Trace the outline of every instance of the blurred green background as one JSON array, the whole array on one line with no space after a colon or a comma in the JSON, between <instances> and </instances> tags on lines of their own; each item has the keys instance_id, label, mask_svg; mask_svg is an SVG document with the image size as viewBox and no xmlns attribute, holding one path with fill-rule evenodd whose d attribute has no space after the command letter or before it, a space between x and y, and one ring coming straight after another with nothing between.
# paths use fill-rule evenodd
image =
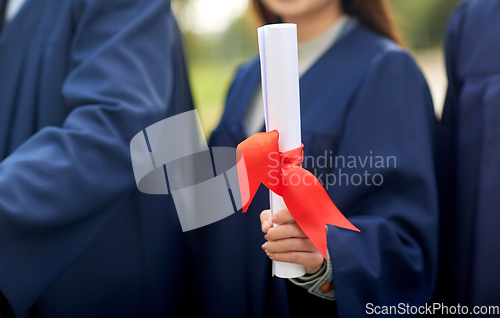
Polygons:
<instances>
[{"instance_id":1,"label":"blurred green background","mask_svg":"<svg viewBox=\"0 0 500 318\"><path fill-rule=\"evenodd\" d=\"M185 37L185 44L193 96L207 137L216 126L222 113L226 94L238 65L257 53L256 29L259 25L247 0L173 0L173 8ZM442 42L448 20L458 0L389 0L396 21L407 47L414 55L428 81L433 96L437 117L440 115L447 85L442 50Z\"/></svg>"}]
</instances>

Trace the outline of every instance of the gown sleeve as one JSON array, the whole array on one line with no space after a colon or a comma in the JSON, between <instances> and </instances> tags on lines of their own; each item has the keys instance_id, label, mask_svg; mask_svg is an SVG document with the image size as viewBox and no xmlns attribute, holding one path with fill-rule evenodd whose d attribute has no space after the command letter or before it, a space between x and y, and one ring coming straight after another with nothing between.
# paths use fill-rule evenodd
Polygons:
<instances>
[{"instance_id":1,"label":"gown sleeve","mask_svg":"<svg viewBox=\"0 0 500 318\"><path fill-rule=\"evenodd\" d=\"M437 272L438 232L438 202L433 160L434 152L435 118L430 94L426 82L411 57L402 50L391 50L380 54L371 64L346 116L342 137L338 148L337 157L345 159L345 166L338 160L337 165L330 173L336 174L337 184L327 190L339 208L361 232L355 232L329 226L328 243L334 273L333 278L339 317L361 317L371 313L373 306L422 305L432 298ZM356 168L352 164L353 160L355 156Z\"/></svg>"},{"instance_id":2,"label":"gown sleeve","mask_svg":"<svg viewBox=\"0 0 500 318\"><path fill-rule=\"evenodd\" d=\"M449 270L454 262L454 256L452 247L455 240L455 218L454 214L456 197L455 196L457 182L456 173L457 161L456 163L457 143L456 137L457 127L459 94L461 90L462 84L457 75L458 54L461 44L463 22L470 1L463 1L457 7L449 22L445 40L445 55L448 83L448 87L442 115L438 125L436 159L436 170L439 194L440 214L440 256L439 260L440 268L434 301L447 304L453 305L452 295L451 291L455 283L453 276L453 271Z\"/></svg>"},{"instance_id":3,"label":"gown sleeve","mask_svg":"<svg viewBox=\"0 0 500 318\"><path fill-rule=\"evenodd\" d=\"M100 232L124 203L135 187L129 149L129 143L135 134L166 116L173 78L169 42L168 27L171 22L170 1L148 0L105 1L74 1L78 18L70 44L70 70L60 91L69 113L62 127L45 127L30 138L0 164L0 289L11 305L17 316L22 315L83 251Z\"/></svg>"},{"instance_id":4,"label":"gown sleeve","mask_svg":"<svg viewBox=\"0 0 500 318\"><path fill-rule=\"evenodd\" d=\"M10 305L1 291L0 292L0 318L10 318L14 317L11 306Z\"/></svg>"}]
</instances>

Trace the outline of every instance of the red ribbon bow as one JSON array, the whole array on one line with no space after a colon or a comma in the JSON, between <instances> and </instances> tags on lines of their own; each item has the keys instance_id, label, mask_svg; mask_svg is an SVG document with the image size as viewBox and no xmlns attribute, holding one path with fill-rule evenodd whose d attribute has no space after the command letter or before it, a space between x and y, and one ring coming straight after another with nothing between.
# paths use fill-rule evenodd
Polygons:
<instances>
[{"instance_id":1,"label":"red ribbon bow","mask_svg":"<svg viewBox=\"0 0 500 318\"><path fill-rule=\"evenodd\" d=\"M328 224L355 231L359 231L338 209L332 201L326 191L313 174L301 167L303 156L303 146L280 154L278 142L279 134L276 130L265 133L258 133L250 137L238 145L237 149L241 151L244 160L238 160L238 176L243 207L243 212L246 212L261 183L278 195L282 197L293 218L322 255L327 259L327 241L324 226Z\"/></svg>"}]
</instances>

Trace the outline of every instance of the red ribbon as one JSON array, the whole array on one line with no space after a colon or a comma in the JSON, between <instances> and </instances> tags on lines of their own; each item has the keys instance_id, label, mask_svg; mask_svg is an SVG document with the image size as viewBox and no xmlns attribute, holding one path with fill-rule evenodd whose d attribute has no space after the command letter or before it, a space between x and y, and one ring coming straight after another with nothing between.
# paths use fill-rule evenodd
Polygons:
<instances>
[{"instance_id":1,"label":"red ribbon","mask_svg":"<svg viewBox=\"0 0 500 318\"><path fill-rule=\"evenodd\" d=\"M329 224L354 231L359 231L337 208L321 184L313 174L301 167L303 156L303 146L280 154L278 142L279 134L276 130L265 133L258 133L250 137L238 145L237 149L241 151L243 158L239 160L237 166L241 197L243 204L243 212L246 212L261 183L278 195L282 197L288 209L298 225L324 257L327 258L327 242L325 230L325 224Z\"/></svg>"}]
</instances>

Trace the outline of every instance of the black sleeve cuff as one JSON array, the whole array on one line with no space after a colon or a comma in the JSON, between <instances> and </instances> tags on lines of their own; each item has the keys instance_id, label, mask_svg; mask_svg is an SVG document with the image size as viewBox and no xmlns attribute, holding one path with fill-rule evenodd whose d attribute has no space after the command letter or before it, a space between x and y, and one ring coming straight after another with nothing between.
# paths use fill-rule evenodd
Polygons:
<instances>
[{"instance_id":1,"label":"black sleeve cuff","mask_svg":"<svg viewBox=\"0 0 500 318\"><path fill-rule=\"evenodd\" d=\"M11 307L9 303L1 291L0 292L0 318L15 318L14 314Z\"/></svg>"},{"instance_id":2,"label":"black sleeve cuff","mask_svg":"<svg viewBox=\"0 0 500 318\"><path fill-rule=\"evenodd\" d=\"M305 289L290 282L287 278L286 282L287 292L290 314L290 318L303 318L305 313L307 313L307 317L329 317L336 318L338 317L336 301L324 299L310 293Z\"/></svg>"}]
</instances>

